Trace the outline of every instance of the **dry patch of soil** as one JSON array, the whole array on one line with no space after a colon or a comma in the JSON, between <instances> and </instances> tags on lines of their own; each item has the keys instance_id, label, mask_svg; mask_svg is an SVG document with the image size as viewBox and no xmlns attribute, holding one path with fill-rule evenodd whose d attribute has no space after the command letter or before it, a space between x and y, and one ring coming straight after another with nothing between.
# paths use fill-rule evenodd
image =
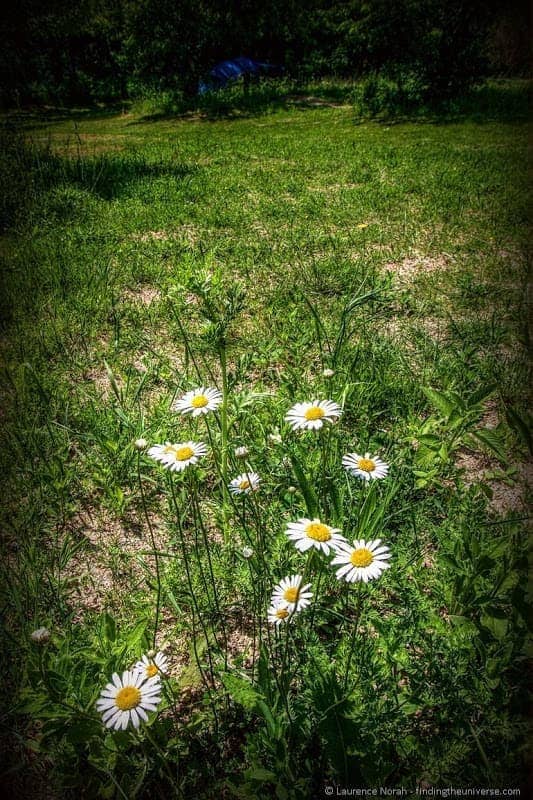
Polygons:
<instances>
[{"instance_id":1,"label":"dry patch of soil","mask_svg":"<svg viewBox=\"0 0 533 800\"><path fill-rule=\"evenodd\" d=\"M150 286L142 286L134 290L129 289L125 290L122 296L125 300L147 306L151 305L154 302L160 300L161 294L160 290Z\"/></svg>"},{"instance_id":2,"label":"dry patch of soil","mask_svg":"<svg viewBox=\"0 0 533 800\"><path fill-rule=\"evenodd\" d=\"M496 514L504 516L510 513L522 514L528 510L528 496L533 487L533 464L529 462L522 462L515 464L517 472L513 479L512 484L494 478L493 473L499 466L496 460L483 453L467 451L459 451L456 466L459 470L464 470L463 479L467 486L482 483L486 484L492 492L492 496L489 502L489 506Z\"/></svg>"},{"instance_id":3,"label":"dry patch of soil","mask_svg":"<svg viewBox=\"0 0 533 800\"><path fill-rule=\"evenodd\" d=\"M455 464L458 469L463 471L463 479L466 486L483 483L489 487L492 493L489 503L491 509L501 517L513 512L520 514L528 510L528 497L533 487L533 461L517 462L508 466L516 468L516 473L512 479L500 480L494 475L503 468L496 458L485 452L462 449L458 451ZM486 408L479 426L491 429L496 428L500 422L496 400L491 400L486 403Z\"/></svg>"},{"instance_id":4,"label":"dry patch of soil","mask_svg":"<svg viewBox=\"0 0 533 800\"><path fill-rule=\"evenodd\" d=\"M195 244L200 237L200 231L195 225L183 225L171 231L157 230L131 234L129 238L135 241L146 243L157 241L169 241L184 240L191 246Z\"/></svg>"},{"instance_id":5,"label":"dry patch of soil","mask_svg":"<svg viewBox=\"0 0 533 800\"><path fill-rule=\"evenodd\" d=\"M70 601L81 619L86 611L118 610L123 608L124 595L129 594L144 582L147 576L155 574L155 558L145 553L153 549L146 522L132 517L117 518L105 509L90 508L78 513L69 523L69 531L77 541L82 541L83 545L70 560L67 569L70 588ZM151 515L151 522L157 549L164 550L169 540L162 519Z\"/></svg>"},{"instance_id":6,"label":"dry patch of soil","mask_svg":"<svg viewBox=\"0 0 533 800\"><path fill-rule=\"evenodd\" d=\"M388 262L384 265L386 270L391 271L401 282L408 282L420 274L424 274L445 271L449 266L451 262L451 257L443 255L433 257L416 255L412 257L407 257L400 261L392 262Z\"/></svg>"}]
</instances>

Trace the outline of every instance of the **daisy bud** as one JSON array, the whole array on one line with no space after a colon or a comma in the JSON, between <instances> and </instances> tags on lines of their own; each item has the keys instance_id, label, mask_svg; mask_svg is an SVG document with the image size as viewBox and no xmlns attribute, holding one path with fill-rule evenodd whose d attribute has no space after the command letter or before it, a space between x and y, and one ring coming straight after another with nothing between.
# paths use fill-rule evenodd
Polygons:
<instances>
[{"instance_id":1,"label":"daisy bud","mask_svg":"<svg viewBox=\"0 0 533 800\"><path fill-rule=\"evenodd\" d=\"M147 652L147 657L151 659L152 659L155 657L156 653L156 651L152 649L148 651Z\"/></svg>"},{"instance_id":2,"label":"daisy bud","mask_svg":"<svg viewBox=\"0 0 533 800\"><path fill-rule=\"evenodd\" d=\"M252 548L248 547L243 547L242 550L242 554L245 559L249 559L253 556L254 552Z\"/></svg>"},{"instance_id":3,"label":"daisy bud","mask_svg":"<svg viewBox=\"0 0 533 800\"><path fill-rule=\"evenodd\" d=\"M292 485L288 487L287 491L291 494L295 494L297 491L297 487L296 487L293 485Z\"/></svg>"},{"instance_id":4,"label":"daisy bud","mask_svg":"<svg viewBox=\"0 0 533 800\"><path fill-rule=\"evenodd\" d=\"M272 433L268 435L268 439L271 443L276 444L280 444L282 443L282 439L280 434L274 433Z\"/></svg>"},{"instance_id":5,"label":"daisy bud","mask_svg":"<svg viewBox=\"0 0 533 800\"><path fill-rule=\"evenodd\" d=\"M148 444L147 440L143 438L138 438L140 439L135 440L134 445L137 450L141 451L145 449L148 445Z\"/></svg>"},{"instance_id":6,"label":"daisy bud","mask_svg":"<svg viewBox=\"0 0 533 800\"><path fill-rule=\"evenodd\" d=\"M39 644L43 644L49 641L51 635L49 629L42 627L32 632L31 637L32 640Z\"/></svg>"},{"instance_id":7,"label":"daisy bud","mask_svg":"<svg viewBox=\"0 0 533 800\"><path fill-rule=\"evenodd\" d=\"M333 377L335 373L333 369L329 368L325 368L323 371L323 377L328 378L329 378Z\"/></svg>"},{"instance_id":8,"label":"daisy bud","mask_svg":"<svg viewBox=\"0 0 533 800\"><path fill-rule=\"evenodd\" d=\"M235 448L234 453L235 457L238 458L243 459L247 457L249 453L249 452L248 448L244 446L240 446L240 447Z\"/></svg>"}]
</instances>

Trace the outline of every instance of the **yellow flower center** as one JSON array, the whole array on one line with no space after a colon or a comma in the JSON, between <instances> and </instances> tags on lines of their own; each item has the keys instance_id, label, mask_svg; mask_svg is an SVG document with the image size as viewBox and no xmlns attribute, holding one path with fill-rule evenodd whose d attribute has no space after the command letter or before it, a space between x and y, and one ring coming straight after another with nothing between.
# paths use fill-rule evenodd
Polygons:
<instances>
[{"instance_id":1,"label":"yellow flower center","mask_svg":"<svg viewBox=\"0 0 533 800\"><path fill-rule=\"evenodd\" d=\"M193 397L191 401L192 408L202 408L208 405L209 400L205 395L200 394Z\"/></svg>"},{"instance_id":2,"label":"yellow flower center","mask_svg":"<svg viewBox=\"0 0 533 800\"><path fill-rule=\"evenodd\" d=\"M123 711L132 709L138 706L141 700L141 693L139 689L133 686L127 686L119 690L115 698L115 703L118 708Z\"/></svg>"},{"instance_id":3,"label":"yellow flower center","mask_svg":"<svg viewBox=\"0 0 533 800\"><path fill-rule=\"evenodd\" d=\"M299 589L296 587L291 587L286 589L283 596L286 601L290 603L296 603L298 599L299 595Z\"/></svg>"},{"instance_id":4,"label":"yellow flower center","mask_svg":"<svg viewBox=\"0 0 533 800\"><path fill-rule=\"evenodd\" d=\"M358 468L363 471L372 472L376 468L376 464L373 460L366 458L361 458L358 462Z\"/></svg>"},{"instance_id":5,"label":"yellow flower center","mask_svg":"<svg viewBox=\"0 0 533 800\"><path fill-rule=\"evenodd\" d=\"M177 461L185 461L189 459L194 456L194 451L191 447L187 446L183 446L175 449L175 457Z\"/></svg>"},{"instance_id":6,"label":"yellow flower center","mask_svg":"<svg viewBox=\"0 0 533 800\"><path fill-rule=\"evenodd\" d=\"M279 619L284 619L288 617L290 612L286 609L282 608L276 610L276 617Z\"/></svg>"},{"instance_id":7,"label":"yellow flower center","mask_svg":"<svg viewBox=\"0 0 533 800\"><path fill-rule=\"evenodd\" d=\"M353 551L350 557L351 564L356 567L367 567L373 562L374 558L373 554L366 548L360 548Z\"/></svg>"},{"instance_id":8,"label":"yellow flower center","mask_svg":"<svg viewBox=\"0 0 533 800\"><path fill-rule=\"evenodd\" d=\"M314 421L322 418L326 415L323 409L317 406L313 406L305 411L304 415L307 421Z\"/></svg>"},{"instance_id":9,"label":"yellow flower center","mask_svg":"<svg viewBox=\"0 0 533 800\"><path fill-rule=\"evenodd\" d=\"M239 484L239 489L244 490L242 491L249 489L251 486L250 482L246 479L243 479Z\"/></svg>"},{"instance_id":10,"label":"yellow flower center","mask_svg":"<svg viewBox=\"0 0 533 800\"><path fill-rule=\"evenodd\" d=\"M331 533L329 527L319 522L315 521L307 525L305 531L306 535L310 538L319 542L325 542L331 539Z\"/></svg>"},{"instance_id":11,"label":"yellow flower center","mask_svg":"<svg viewBox=\"0 0 533 800\"><path fill-rule=\"evenodd\" d=\"M157 666L154 664L149 664L146 668L145 672L148 678L154 677L159 671Z\"/></svg>"}]
</instances>

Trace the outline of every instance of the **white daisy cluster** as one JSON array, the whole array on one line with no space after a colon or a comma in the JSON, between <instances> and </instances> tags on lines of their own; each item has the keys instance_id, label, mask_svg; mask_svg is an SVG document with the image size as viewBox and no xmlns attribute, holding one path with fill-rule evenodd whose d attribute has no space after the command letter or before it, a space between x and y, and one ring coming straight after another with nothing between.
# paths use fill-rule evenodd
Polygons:
<instances>
[{"instance_id":1,"label":"white daisy cluster","mask_svg":"<svg viewBox=\"0 0 533 800\"><path fill-rule=\"evenodd\" d=\"M313 593L309 591L311 584L303 584L303 576L298 574L283 578L274 588L271 599L271 603L267 613L269 622L278 625L284 622L288 622L294 614L303 610L310 604Z\"/></svg>"},{"instance_id":2,"label":"white daisy cluster","mask_svg":"<svg viewBox=\"0 0 533 800\"><path fill-rule=\"evenodd\" d=\"M137 729L141 722L148 722L148 712L156 711L161 699L161 678L168 670L167 659L162 652L143 656L132 669L124 671L121 675L114 673L111 680L102 691L96 705L97 710L101 713L104 725L115 730L126 730L130 724Z\"/></svg>"},{"instance_id":3,"label":"white daisy cluster","mask_svg":"<svg viewBox=\"0 0 533 800\"><path fill-rule=\"evenodd\" d=\"M367 582L380 576L389 566L390 552L380 539L371 540L357 539L351 545L340 531L317 518L301 518L287 524L286 536L302 554L316 550L326 556L333 555L331 566L337 566L336 575L339 580ZM304 584L303 574L284 577L274 588L267 614L269 622L277 626L290 621L293 616L310 605L313 595L310 583ZM286 412L285 420L293 431L317 431L338 421L343 412L341 406L331 399L316 399L297 403ZM148 455L172 471L182 471L195 464L207 454L207 446L201 442L188 441L176 444L169 442L154 445L147 450ZM201 387L190 391L174 402L172 408L182 414L196 418L217 410L223 401L223 394L215 388ZM375 455L352 452L343 456L342 463L347 472L365 482L386 477L390 466ZM229 482L229 492L235 496L245 496L260 490L261 478L256 472L250 471L239 474ZM155 679L166 670L161 661L151 660L146 656L137 665L135 675L140 675L147 682ZM249 455L248 447L240 446L234 450L235 459L244 459ZM281 435L277 432L269 434L268 440L277 444L283 443ZM250 548L243 548L243 558L250 558L253 552ZM332 377L334 373L332 369L325 369L323 377ZM146 442L142 439L142 446L146 448ZM136 446L141 450L141 440Z\"/></svg>"},{"instance_id":4,"label":"white daisy cluster","mask_svg":"<svg viewBox=\"0 0 533 800\"><path fill-rule=\"evenodd\" d=\"M351 546L339 529L334 528L317 519L303 518L288 524L285 533L301 553L315 549L325 554L334 556L330 565L341 565L336 571L336 579L351 582L361 581L365 582L377 578L390 566L388 562L391 556L388 547L382 544L380 539L369 541L357 538ZM289 621L295 612L302 610L310 604L312 594L309 590L311 584L302 585L304 578L300 575L294 575L283 579L273 590L270 607L267 613L269 622L277 626Z\"/></svg>"}]
</instances>

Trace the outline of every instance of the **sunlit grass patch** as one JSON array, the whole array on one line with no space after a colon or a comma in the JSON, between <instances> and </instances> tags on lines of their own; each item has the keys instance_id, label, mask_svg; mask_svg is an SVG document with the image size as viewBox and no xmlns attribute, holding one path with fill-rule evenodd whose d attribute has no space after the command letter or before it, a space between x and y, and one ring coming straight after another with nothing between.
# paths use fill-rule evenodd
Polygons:
<instances>
[{"instance_id":1,"label":"sunlit grass patch","mask_svg":"<svg viewBox=\"0 0 533 800\"><path fill-rule=\"evenodd\" d=\"M32 138L51 135L51 147L23 150L25 206L5 201L9 234L0 242L4 271L2 471L6 486L3 510L10 724L59 788L115 796L166 796L315 797L325 783L360 786L511 786L520 781L526 600L524 523L531 442L527 413L526 241L527 196L523 164L527 134L521 122L457 120L442 124L356 125L341 93L309 92L307 101L236 119L141 119L134 114L77 119L77 134L68 119L33 124ZM127 730L106 729L94 704L112 676L155 661L160 650L168 660L158 701L139 719L131 710L144 707L134 691L124 696L107 722ZM19 749L11 763L29 764L30 756ZM139 689L137 678L127 674L127 688Z\"/></svg>"}]
</instances>

